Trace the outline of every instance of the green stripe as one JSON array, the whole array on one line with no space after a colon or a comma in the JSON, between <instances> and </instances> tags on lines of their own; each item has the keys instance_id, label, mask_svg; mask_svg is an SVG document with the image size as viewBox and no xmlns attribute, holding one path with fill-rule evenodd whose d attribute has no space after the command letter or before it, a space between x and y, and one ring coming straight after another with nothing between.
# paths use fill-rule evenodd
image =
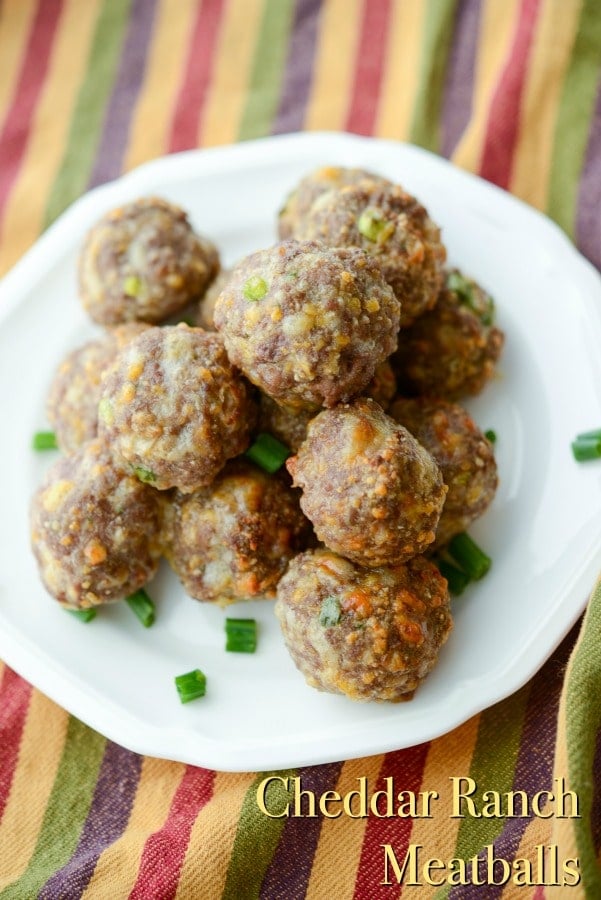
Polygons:
<instances>
[{"instance_id":1,"label":"green stripe","mask_svg":"<svg viewBox=\"0 0 601 900\"><path fill-rule=\"evenodd\" d=\"M424 28L418 86L414 107L410 136L410 141L438 153L441 145L441 114L445 79L449 54L453 39L457 0L428 0L424 20Z\"/></svg>"},{"instance_id":2,"label":"green stripe","mask_svg":"<svg viewBox=\"0 0 601 900\"><path fill-rule=\"evenodd\" d=\"M582 883L585 887L587 898L601 898L601 873L597 860L591 825L594 790L593 769L598 731L601 727L601 645L599 638L601 631L601 582L599 582L589 604L582 628L580 640L572 657L566 676L565 695L569 788L575 791L580 801L580 819L572 819L582 874Z\"/></svg>"},{"instance_id":3,"label":"green stripe","mask_svg":"<svg viewBox=\"0 0 601 900\"><path fill-rule=\"evenodd\" d=\"M265 5L253 62L250 84L248 90L248 100L242 116L238 139L243 140L264 136L270 133L272 123L277 111L293 15L294 0L267 0Z\"/></svg>"},{"instance_id":4,"label":"green stripe","mask_svg":"<svg viewBox=\"0 0 601 900\"><path fill-rule=\"evenodd\" d=\"M70 126L67 147L50 195L44 218L44 227L48 226L63 210L86 190L92 169L96 150L100 137L105 111L112 89L121 53L132 0L105 0L98 17L85 76L80 89Z\"/></svg>"},{"instance_id":5,"label":"green stripe","mask_svg":"<svg viewBox=\"0 0 601 900\"><path fill-rule=\"evenodd\" d=\"M469 775L477 784L476 798L486 790L498 791L502 794L512 789L528 697L531 687L529 683L515 694L481 714L477 739L470 768ZM467 814L460 822L456 846L453 856L467 860L480 852L485 845L492 843L505 827L504 818L476 818ZM447 886L437 893L437 900L441 900L448 896L451 886Z\"/></svg>"},{"instance_id":6,"label":"green stripe","mask_svg":"<svg viewBox=\"0 0 601 900\"><path fill-rule=\"evenodd\" d=\"M49 877L65 865L74 853L91 804L107 740L74 718L70 717L64 749L45 813L36 846L27 868L20 878L0 893L1 900L21 900L36 896ZM43 756L44 748L40 746L39 753Z\"/></svg>"},{"instance_id":7,"label":"green stripe","mask_svg":"<svg viewBox=\"0 0 601 900\"><path fill-rule=\"evenodd\" d=\"M284 770L282 771L260 773L247 792L243 803L227 875L225 887L220 900L256 900L259 896L262 882L277 846L287 818L269 818L258 807L256 794L258 785L267 777L276 776L286 778L296 775L296 770ZM268 810L275 812L281 811L293 798L293 788L287 790L281 781L274 781L268 786L265 797L265 804Z\"/></svg>"},{"instance_id":8,"label":"green stripe","mask_svg":"<svg viewBox=\"0 0 601 900\"><path fill-rule=\"evenodd\" d=\"M584 161L589 132L593 118L597 87L601 71L601 13L599 0L584 0L569 66L564 80L555 129L547 211L569 235L574 236L577 207L579 180Z\"/></svg>"}]
</instances>

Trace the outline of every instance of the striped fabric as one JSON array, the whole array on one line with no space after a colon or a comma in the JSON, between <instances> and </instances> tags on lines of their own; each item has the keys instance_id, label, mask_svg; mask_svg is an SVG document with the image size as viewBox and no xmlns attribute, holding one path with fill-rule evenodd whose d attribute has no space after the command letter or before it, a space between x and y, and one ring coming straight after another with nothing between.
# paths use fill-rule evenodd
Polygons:
<instances>
[{"instance_id":1,"label":"striped fabric","mask_svg":"<svg viewBox=\"0 0 601 900\"><path fill-rule=\"evenodd\" d=\"M58 214L83 192L148 159L170 152L304 129L344 130L415 142L504 187L553 217L594 264L601 268L601 8L594 0L0 0L0 274L9 268ZM95 898L271 900L378 900L401 895L401 886L383 886L383 845L390 844L400 860L410 845L421 845L435 858L486 859L488 846L504 860L529 859L535 867L543 846L557 846L559 858L579 857L582 880L578 887L476 885L404 888L402 896L534 900L566 896L600 898L601 798L601 589L596 589L574 650L576 633L570 634L541 671L523 690L434 742L385 755L298 770L306 790L348 792L362 775L378 790L391 775L404 790L438 790L443 814L428 818L269 819L258 810L254 792L264 774L227 774L139 756L106 740L61 710L7 667L0 668L0 900ZM581 799L581 818L449 818L449 775L469 776L491 791L548 791L554 775L565 777ZM285 785L276 782L274 801L286 799Z\"/></svg>"}]
</instances>

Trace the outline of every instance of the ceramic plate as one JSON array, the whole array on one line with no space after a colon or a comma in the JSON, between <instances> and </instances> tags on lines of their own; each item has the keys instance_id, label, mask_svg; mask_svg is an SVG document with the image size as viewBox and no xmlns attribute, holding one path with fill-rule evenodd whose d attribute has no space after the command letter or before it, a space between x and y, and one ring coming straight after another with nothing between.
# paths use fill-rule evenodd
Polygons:
<instances>
[{"instance_id":1,"label":"ceramic plate","mask_svg":"<svg viewBox=\"0 0 601 900\"><path fill-rule=\"evenodd\" d=\"M440 735L519 688L543 663L582 611L601 562L601 463L575 464L569 445L574 433L601 425L601 291L599 276L552 223L511 196L416 147L338 134L302 134L158 159L78 200L53 226L0 284L0 400L4 422L0 452L3 486L0 516L0 656L47 695L110 739L139 752L224 770L265 770L345 759L409 746ZM261 633L256 655L229 654L224 651L224 610L188 599L171 571L163 567L149 589L159 608L154 628L144 630L124 603L101 610L92 624L84 625L61 610L42 589L29 546L27 514L29 499L54 455L30 451L31 434L45 426L44 405L47 386L63 354L97 333L80 308L76 293L76 260L84 231L108 209L144 194L157 193L187 208L195 227L217 241L226 267L246 253L275 241L275 215L286 193L306 171L326 163L366 167L398 181L422 200L442 229L450 260L479 281L493 294L507 339L498 379L467 406L481 427L495 429L501 484L492 508L470 531L495 560L490 574L454 602L455 627L437 666L411 702L399 705L358 703L308 688L286 652L270 602L230 606L226 614L256 617ZM174 676L197 666L207 673L207 697L182 707L173 684Z\"/></svg>"}]
</instances>

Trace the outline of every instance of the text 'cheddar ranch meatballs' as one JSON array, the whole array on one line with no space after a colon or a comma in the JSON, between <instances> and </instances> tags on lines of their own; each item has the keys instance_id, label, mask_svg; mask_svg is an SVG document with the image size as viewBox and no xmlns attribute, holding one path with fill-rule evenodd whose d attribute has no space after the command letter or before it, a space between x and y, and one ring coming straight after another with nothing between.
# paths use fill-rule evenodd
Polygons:
<instances>
[{"instance_id":1,"label":"text 'cheddar ranch meatballs'","mask_svg":"<svg viewBox=\"0 0 601 900\"><path fill-rule=\"evenodd\" d=\"M161 197L144 197L107 212L86 236L78 265L80 301L98 327L98 336L65 356L50 384L46 411L62 456L48 471L31 504L31 543L45 589L63 606L78 611L127 598L148 584L164 556L190 599L221 606L253 599L277 601L264 607L278 619L291 658L311 687L362 701L407 701L435 665L452 628L450 595L485 573L470 567L470 553L489 560L464 531L491 506L498 482L492 431L485 434L456 400L480 393L493 377L505 336L494 323L495 307L487 291L456 269L445 271L446 251L439 228L417 198L387 178L365 169L327 166L306 175L288 195L273 228L280 242L254 251L220 274L219 252L211 239L195 233L186 211Z\"/></svg>"}]
</instances>

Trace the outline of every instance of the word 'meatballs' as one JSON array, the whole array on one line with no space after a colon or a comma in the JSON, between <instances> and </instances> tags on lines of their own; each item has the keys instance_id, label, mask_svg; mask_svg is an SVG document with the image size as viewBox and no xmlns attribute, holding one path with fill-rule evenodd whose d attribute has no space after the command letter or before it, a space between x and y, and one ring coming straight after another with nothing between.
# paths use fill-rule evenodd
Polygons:
<instances>
[{"instance_id":1,"label":"word 'meatballs'","mask_svg":"<svg viewBox=\"0 0 601 900\"><path fill-rule=\"evenodd\" d=\"M121 351L114 365L105 377L99 409L99 433L109 441L118 462L135 473L139 479L159 489L178 488L186 494L210 483L229 459L243 452L247 447L256 412L248 385L230 364L219 336L183 325L148 329Z\"/></svg>"},{"instance_id":2,"label":"word 'meatballs'","mask_svg":"<svg viewBox=\"0 0 601 900\"><path fill-rule=\"evenodd\" d=\"M401 305L384 279L377 263L359 249L327 248L316 242L287 241L250 255L237 265L216 303L214 321L223 338L229 357L253 383L279 403L293 408L328 407L359 394L373 377L376 366L391 354L396 347Z\"/></svg>"},{"instance_id":3,"label":"word 'meatballs'","mask_svg":"<svg viewBox=\"0 0 601 900\"><path fill-rule=\"evenodd\" d=\"M157 323L181 309L189 302L199 297L219 270L218 252L212 242L194 232L183 209L158 197L145 197L108 212L88 233L79 259L79 291L84 308L96 322L107 325L136 320Z\"/></svg>"},{"instance_id":4,"label":"word 'meatballs'","mask_svg":"<svg viewBox=\"0 0 601 900\"><path fill-rule=\"evenodd\" d=\"M116 469L107 446L98 439L85 444L75 452L62 457L52 466L32 500L30 518L32 546L45 587L61 604L73 608L87 608L120 599L144 586L156 574L161 550L161 495L134 477Z\"/></svg>"},{"instance_id":5,"label":"word 'meatballs'","mask_svg":"<svg viewBox=\"0 0 601 900\"><path fill-rule=\"evenodd\" d=\"M433 541L447 490L436 462L406 429L388 417L372 399L361 398L351 403L320 412L309 424L307 435L296 456L289 458L286 464L297 486L302 488L301 508L313 524L317 536L327 547L363 566L385 566L399 563L424 552Z\"/></svg>"},{"instance_id":6,"label":"word 'meatballs'","mask_svg":"<svg viewBox=\"0 0 601 900\"><path fill-rule=\"evenodd\" d=\"M447 584L434 565L423 557L416 557L405 564L387 568L364 569L328 550L318 550L304 553L296 557L279 583L275 610L290 654L309 685L323 691L344 694L354 700L398 701L411 699L414 691L434 667L440 651L452 628L452 622Z\"/></svg>"}]
</instances>

